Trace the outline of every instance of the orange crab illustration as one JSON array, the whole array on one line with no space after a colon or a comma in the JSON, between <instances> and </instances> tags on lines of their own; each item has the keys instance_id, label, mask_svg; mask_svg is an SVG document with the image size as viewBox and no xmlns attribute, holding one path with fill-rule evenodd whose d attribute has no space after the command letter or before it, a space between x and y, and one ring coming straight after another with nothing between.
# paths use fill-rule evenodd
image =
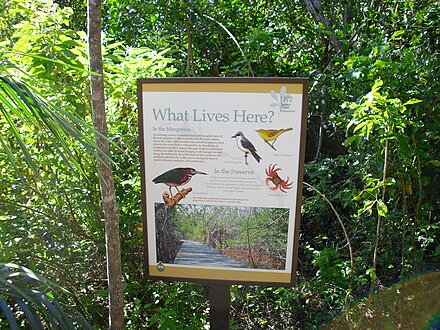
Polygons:
<instances>
[{"instance_id":1,"label":"orange crab illustration","mask_svg":"<svg viewBox=\"0 0 440 330\"><path fill-rule=\"evenodd\" d=\"M286 180L281 179L277 172L281 170L281 168L276 168L277 164L270 164L268 168L265 171L268 177L266 179L266 185L269 186L269 181L271 181L272 182L274 186L269 189L274 190L278 189L283 192L286 193L285 189L291 189L292 187L293 182L287 182L289 181L289 177L288 176Z\"/></svg>"}]
</instances>

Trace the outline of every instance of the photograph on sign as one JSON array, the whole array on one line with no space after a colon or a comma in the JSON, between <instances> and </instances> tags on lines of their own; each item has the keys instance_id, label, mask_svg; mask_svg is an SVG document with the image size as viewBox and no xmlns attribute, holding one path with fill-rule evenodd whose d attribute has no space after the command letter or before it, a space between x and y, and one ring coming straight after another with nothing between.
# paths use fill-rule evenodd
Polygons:
<instances>
[{"instance_id":1,"label":"photograph on sign","mask_svg":"<svg viewBox=\"0 0 440 330\"><path fill-rule=\"evenodd\" d=\"M220 79L139 79L138 83L142 176L142 189L146 269L150 278L285 284L292 283L296 264L295 258L297 247L304 150L306 80L289 78L269 79Z\"/></svg>"},{"instance_id":2,"label":"photograph on sign","mask_svg":"<svg viewBox=\"0 0 440 330\"><path fill-rule=\"evenodd\" d=\"M156 216L156 262L209 267L235 268L272 269L285 269L287 242L287 232L289 216L289 209L281 209L203 205L175 205L176 213L171 217L177 224L173 228L177 234L178 240L173 242L163 231L170 228L166 225L167 217L163 211L164 207L157 207Z\"/></svg>"}]
</instances>

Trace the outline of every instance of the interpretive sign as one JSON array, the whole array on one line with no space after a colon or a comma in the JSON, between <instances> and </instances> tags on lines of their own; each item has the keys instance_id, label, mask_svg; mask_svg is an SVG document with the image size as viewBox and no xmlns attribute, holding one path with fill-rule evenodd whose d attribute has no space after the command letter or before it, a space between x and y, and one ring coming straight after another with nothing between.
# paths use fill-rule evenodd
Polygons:
<instances>
[{"instance_id":1,"label":"interpretive sign","mask_svg":"<svg viewBox=\"0 0 440 330\"><path fill-rule=\"evenodd\" d=\"M138 79L138 92L142 187L143 229L145 249L145 264L148 278L176 280L233 283L256 283L291 286L295 279L303 172L307 110L307 80L296 78L167 78L163 79Z\"/></svg>"}]
</instances>

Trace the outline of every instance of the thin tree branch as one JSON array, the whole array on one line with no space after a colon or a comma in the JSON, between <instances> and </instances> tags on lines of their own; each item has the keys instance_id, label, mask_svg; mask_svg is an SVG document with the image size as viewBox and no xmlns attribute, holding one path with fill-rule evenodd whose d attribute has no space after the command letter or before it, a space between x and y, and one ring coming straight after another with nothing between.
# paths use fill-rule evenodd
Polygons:
<instances>
[{"instance_id":1,"label":"thin tree branch","mask_svg":"<svg viewBox=\"0 0 440 330\"><path fill-rule=\"evenodd\" d=\"M219 26L225 30L225 31L231 38L237 46L239 49L242 55L246 61L248 65L249 74L253 77L255 76L251 66L251 64L234 35L221 23L215 19L207 15L203 14L200 14L203 16L213 21L219 25Z\"/></svg>"}]
</instances>

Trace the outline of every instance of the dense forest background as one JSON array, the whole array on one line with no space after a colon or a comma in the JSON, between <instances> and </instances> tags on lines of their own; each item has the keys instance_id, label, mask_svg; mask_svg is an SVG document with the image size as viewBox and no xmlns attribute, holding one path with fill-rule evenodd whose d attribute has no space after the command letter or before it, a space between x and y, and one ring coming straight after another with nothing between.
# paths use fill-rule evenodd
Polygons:
<instances>
[{"instance_id":1,"label":"dense forest background","mask_svg":"<svg viewBox=\"0 0 440 330\"><path fill-rule=\"evenodd\" d=\"M143 77L199 76L208 77L307 77L310 81L306 157L297 281L294 289L237 285L232 287L231 328L238 329L320 328L340 315L353 324L380 314L379 307L371 307L369 316L349 312L354 306L397 282L419 274L438 272L440 267L439 202L439 81L440 6L437 0L329 1L309 0L250 1L168 1L108 0L103 3L104 60L107 115L117 196L119 207L126 328L202 328L209 323L209 307L204 284L143 281L143 244L141 231L140 180L136 94L136 78ZM91 121L91 100L88 69L86 3L82 1L9 0L0 2L0 174L0 261L13 263L27 268L3 267L0 271L2 289L15 279L7 269L21 269L21 275L44 282L46 292L80 311L95 329L108 327L108 314L104 227L95 154L91 142L94 131L87 126ZM0 304L3 312L6 301L19 320L24 320L12 298L3 298L10 291L1 289ZM16 281L17 295L23 295L30 280ZM7 327L8 314L0 312L0 327ZM414 305L426 298L415 295ZM397 322L390 311L388 322Z\"/></svg>"}]
</instances>

